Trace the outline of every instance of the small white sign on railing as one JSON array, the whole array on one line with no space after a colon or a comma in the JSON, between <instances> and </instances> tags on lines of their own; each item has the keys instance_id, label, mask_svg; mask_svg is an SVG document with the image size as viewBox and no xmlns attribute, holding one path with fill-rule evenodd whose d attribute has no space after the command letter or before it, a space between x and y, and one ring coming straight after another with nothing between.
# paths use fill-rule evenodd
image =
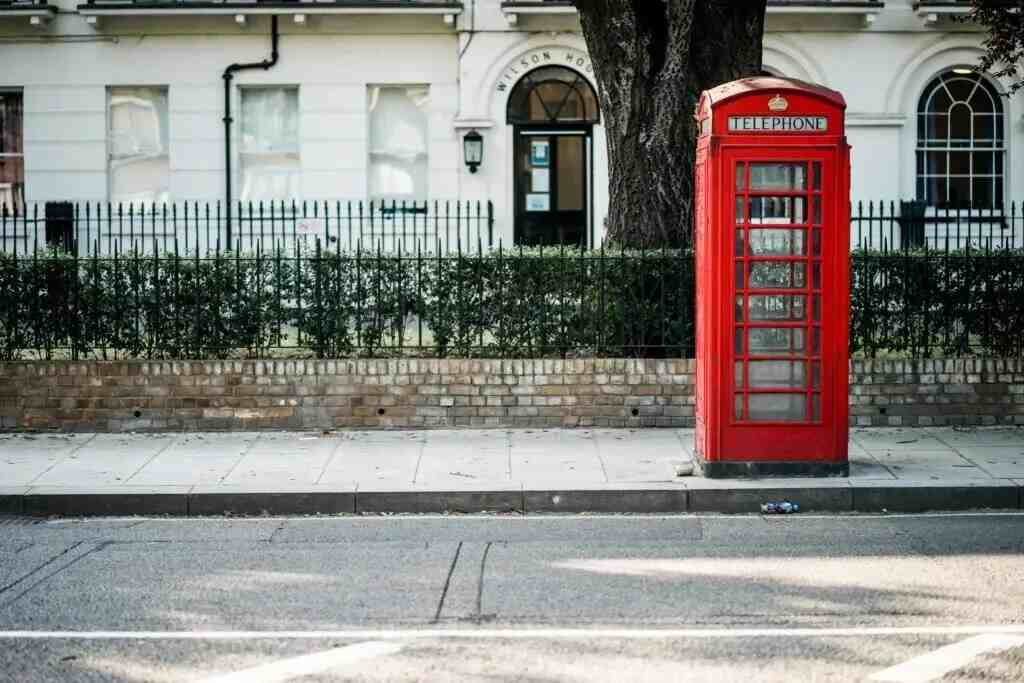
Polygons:
<instances>
[{"instance_id":1,"label":"small white sign on railing","mask_svg":"<svg viewBox=\"0 0 1024 683\"><path fill-rule=\"evenodd\" d=\"M326 234L327 222L325 218L300 218L295 220L295 234L298 236L306 235L311 236L323 236Z\"/></svg>"}]
</instances>

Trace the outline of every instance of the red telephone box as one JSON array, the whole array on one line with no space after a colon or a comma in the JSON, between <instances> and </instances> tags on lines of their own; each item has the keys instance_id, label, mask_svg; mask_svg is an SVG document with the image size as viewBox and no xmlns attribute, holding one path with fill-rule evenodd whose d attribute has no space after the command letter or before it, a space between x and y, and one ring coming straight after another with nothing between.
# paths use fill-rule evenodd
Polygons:
<instances>
[{"instance_id":1,"label":"red telephone box","mask_svg":"<svg viewBox=\"0 0 1024 683\"><path fill-rule=\"evenodd\" d=\"M725 84L702 94L697 113L700 126L696 170L697 354L696 453L708 477L776 475L848 475L849 158L844 128L845 101L839 92L794 80L758 76Z\"/></svg>"}]
</instances>

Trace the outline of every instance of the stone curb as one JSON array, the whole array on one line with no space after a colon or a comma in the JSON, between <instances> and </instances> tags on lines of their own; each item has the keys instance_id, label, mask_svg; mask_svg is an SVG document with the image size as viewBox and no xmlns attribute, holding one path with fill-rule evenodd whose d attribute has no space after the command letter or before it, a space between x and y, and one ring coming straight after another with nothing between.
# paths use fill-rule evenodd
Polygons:
<instances>
[{"instance_id":1,"label":"stone curb","mask_svg":"<svg viewBox=\"0 0 1024 683\"><path fill-rule=\"evenodd\" d=\"M859 481L854 484L838 482L823 486L742 482L736 485L646 486L631 488L598 487L575 489L523 489L513 486L500 490L453 490L359 491L354 487L336 491L256 491L201 489L113 492L48 488L0 495L0 514L43 516L118 516L139 515L210 516L311 515L415 513L637 513L759 513L761 503L773 500L798 501L803 512L904 512L1024 509L1024 485L1007 480L999 483L975 482L909 482Z\"/></svg>"}]
</instances>

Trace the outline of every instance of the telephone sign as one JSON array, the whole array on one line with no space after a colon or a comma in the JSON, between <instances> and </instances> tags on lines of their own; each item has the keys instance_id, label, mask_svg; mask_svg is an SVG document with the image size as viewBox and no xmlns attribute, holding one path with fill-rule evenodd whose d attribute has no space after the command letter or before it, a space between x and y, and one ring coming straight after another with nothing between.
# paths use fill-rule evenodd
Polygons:
<instances>
[{"instance_id":1,"label":"telephone sign","mask_svg":"<svg viewBox=\"0 0 1024 683\"><path fill-rule=\"evenodd\" d=\"M827 117L805 116L733 116L728 119L729 132L828 132Z\"/></svg>"}]
</instances>

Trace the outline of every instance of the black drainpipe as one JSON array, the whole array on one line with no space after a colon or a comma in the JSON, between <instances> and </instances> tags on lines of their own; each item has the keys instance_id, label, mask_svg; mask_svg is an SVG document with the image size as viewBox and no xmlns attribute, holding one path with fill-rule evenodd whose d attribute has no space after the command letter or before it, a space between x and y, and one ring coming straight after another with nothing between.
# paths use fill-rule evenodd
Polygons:
<instances>
[{"instance_id":1,"label":"black drainpipe","mask_svg":"<svg viewBox=\"0 0 1024 683\"><path fill-rule=\"evenodd\" d=\"M235 63L228 66L223 73L224 87L224 116L223 120L225 136L225 205L226 247L231 250L232 240L232 213L231 209L232 185L232 168L231 129L233 121L231 113L231 85L235 72L246 70L259 69L268 70L278 63L278 43L279 39L278 26L278 17L274 14L271 18L271 57L260 62L246 63Z\"/></svg>"}]
</instances>

